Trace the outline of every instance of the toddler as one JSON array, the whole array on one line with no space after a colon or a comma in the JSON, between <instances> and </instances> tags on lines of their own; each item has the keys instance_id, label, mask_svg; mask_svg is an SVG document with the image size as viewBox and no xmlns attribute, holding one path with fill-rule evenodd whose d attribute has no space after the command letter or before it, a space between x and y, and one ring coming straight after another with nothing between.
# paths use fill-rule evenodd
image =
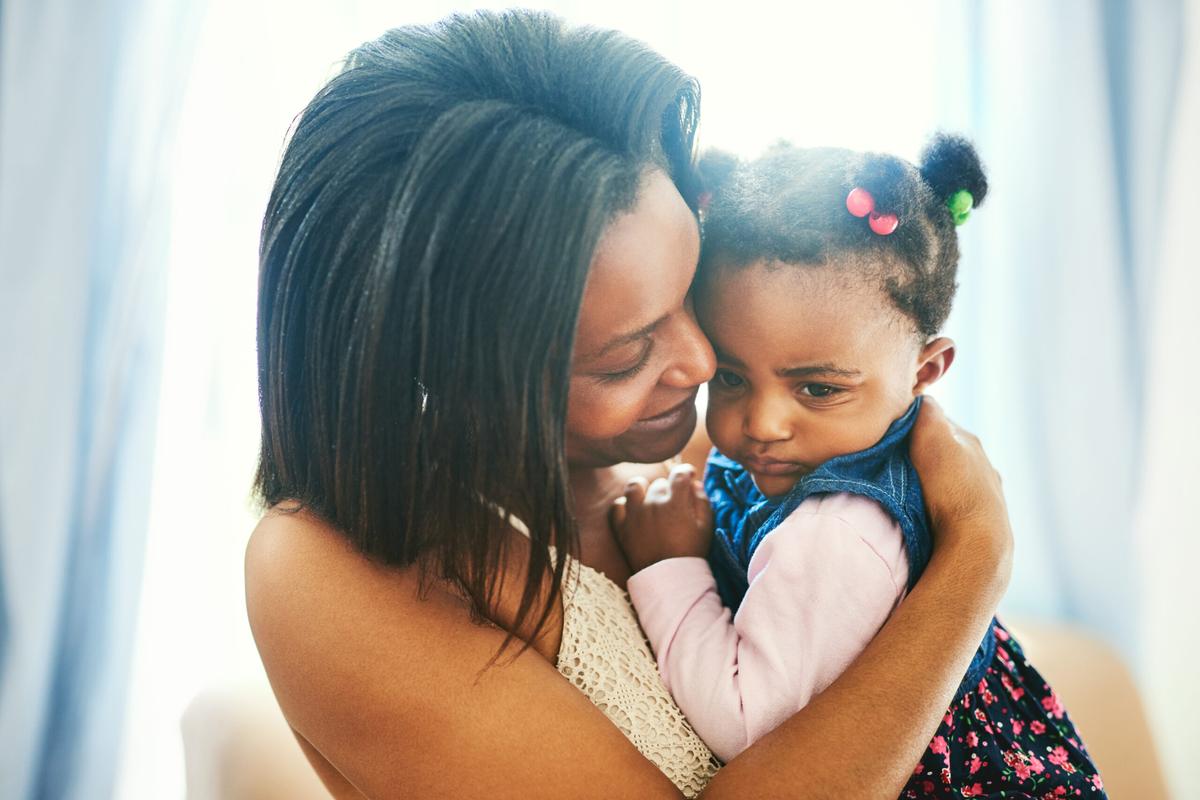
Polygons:
<instances>
[{"instance_id":1,"label":"toddler","mask_svg":"<svg viewBox=\"0 0 1200 800\"><path fill-rule=\"evenodd\" d=\"M717 352L717 370L709 386L707 430L715 446L703 480L707 502L683 482L657 484L648 499L631 492L616 532L628 555L642 537L661 535L664 518L696 529L696 554L712 536L708 559L682 553L640 569L627 586L666 683L684 714L718 757L727 762L830 685L859 654L918 580L930 557L931 537L917 474L907 456L909 435L924 393L954 361L954 343L938 334L951 308L959 253L956 228L985 197L987 183L974 147L962 138L938 135L924 151L919 168L893 156L779 145L751 164L725 161L704 210L702 256L694 295L697 317ZM1000 623L994 620L937 732L901 796L1104 797L1102 782L1060 700Z\"/></svg>"}]
</instances>

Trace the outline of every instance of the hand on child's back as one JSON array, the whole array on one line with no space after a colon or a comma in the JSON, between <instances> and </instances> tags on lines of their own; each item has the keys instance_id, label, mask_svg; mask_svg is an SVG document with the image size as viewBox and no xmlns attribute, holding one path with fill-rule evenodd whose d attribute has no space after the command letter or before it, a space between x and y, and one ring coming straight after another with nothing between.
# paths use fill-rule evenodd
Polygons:
<instances>
[{"instance_id":1,"label":"hand on child's back","mask_svg":"<svg viewBox=\"0 0 1200 800\"><path fill-rule=\"evenodd\" d=\"M682 464L672 468L669 477L656 479L650 484L643 478L633 479L626 487L625 494L614 503L610 517L612 528L632 571L636 572L656 562L670 558L693 556L706 558L712 536L712 511L692 465Z\"/></svg>"}]
</instances>

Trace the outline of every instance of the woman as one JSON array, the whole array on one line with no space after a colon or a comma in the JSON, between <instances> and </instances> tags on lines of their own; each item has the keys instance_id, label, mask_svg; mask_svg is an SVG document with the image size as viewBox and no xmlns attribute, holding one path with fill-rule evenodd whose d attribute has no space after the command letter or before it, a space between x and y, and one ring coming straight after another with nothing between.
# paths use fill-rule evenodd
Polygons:
<instances>
[{"instance_id":1,"label":"woman","mask_svg":"<svg viewBox=\"0 0 1200 800\"><path fill-rule=\"evenodd\" d=\"M712 351L695 324L688 295L699 248L692 155L699 92L692 81L656 54L617 33L567 29L551 16L515 12L454 18L432 28L401 28L361 47L301 115L286 150L264 224L258 337L264 439L256 488L268 508L247 549L247 603L255 638L279 703L309 759L335 797L665 797L824 796L895 797L941 718L1007 583L1012 546L998 481L975 439L956 430L931 403L916 429L913 457L925 485L938 538L936 554L921 582L856 663L827 692L720 770L668 698L621 589L629 573L607 523L607 510L629 481L662 476L655 464L679 452L695 428L694 392L714 371Z\"/></svg>"}]
</instances>

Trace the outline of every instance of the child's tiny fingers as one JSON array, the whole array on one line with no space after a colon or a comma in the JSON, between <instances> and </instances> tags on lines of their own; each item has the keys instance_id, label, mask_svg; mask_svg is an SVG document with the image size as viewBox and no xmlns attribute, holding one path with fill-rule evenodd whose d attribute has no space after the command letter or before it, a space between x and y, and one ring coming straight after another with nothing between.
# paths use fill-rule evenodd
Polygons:
<instances>
[{"instance_id":1,"label":"child's tiny fingers","mask_svg":"<svg viewBox=\"0 0 1200 800\"><path fill-rule=\"evenodd\" d=\"M624 498L630 500L639 500L644 498L648 489L648 482L644 477L638 476L629 480L625 487L624 494Z\"/></svg>"},{"instance_id":2,"label":"child's tiny fingers","mask_svg":"<svg viewBox=\"0 0 1200 800\"><path fill-rule=\"evenodd\" d=\"M617 527L621 526L625 520L627 507L626 498L623 496L615 499L609 511L609 517L610 525Z\"/></svg>"},{"instance_id":3,"label":"child's tiny fingers","mask_svg":"<svg viewBox=\"0 0 1200 800\"><path fill-rule=\"evenodd\" d=\"M695 474L694 466L684 463L678 464L672 467L669 474L669 479L673 485L679 485L693 479Z\"/></svg>"},{"instance_id":4,"label":"child's tiny fingers","mask_svg":"<svg viewBox=\"0 0 1200 800\"><path fill-rule=\"evenodd\" d=\"M646 500L649 502L664 502L670 499L672 495L672 485L667 479L661 478L656 478L649 486L646 492Z\"/></svg>"}]
</instances>

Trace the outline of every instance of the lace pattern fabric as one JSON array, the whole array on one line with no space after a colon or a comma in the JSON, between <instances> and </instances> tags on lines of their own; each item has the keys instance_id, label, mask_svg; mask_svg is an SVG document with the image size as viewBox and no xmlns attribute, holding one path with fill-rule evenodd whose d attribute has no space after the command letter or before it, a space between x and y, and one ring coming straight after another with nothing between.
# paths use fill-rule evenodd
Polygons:
<instances>
[{"instance_id":1,"label":"lace pattern fabric","mask_svg":"<svg viewBox=\"0 0 1200 800\"><path fill-rule=\"evenodd\" d=\"M562 640L556 669L591 700L617 726L644 756L654 763L689 799L698 795L719 768L719 762L689 724L661 680L651 649L640 627L627 593L599 572L570 558L563 593L564 615Z\"/></svg>"}]
</instances>

